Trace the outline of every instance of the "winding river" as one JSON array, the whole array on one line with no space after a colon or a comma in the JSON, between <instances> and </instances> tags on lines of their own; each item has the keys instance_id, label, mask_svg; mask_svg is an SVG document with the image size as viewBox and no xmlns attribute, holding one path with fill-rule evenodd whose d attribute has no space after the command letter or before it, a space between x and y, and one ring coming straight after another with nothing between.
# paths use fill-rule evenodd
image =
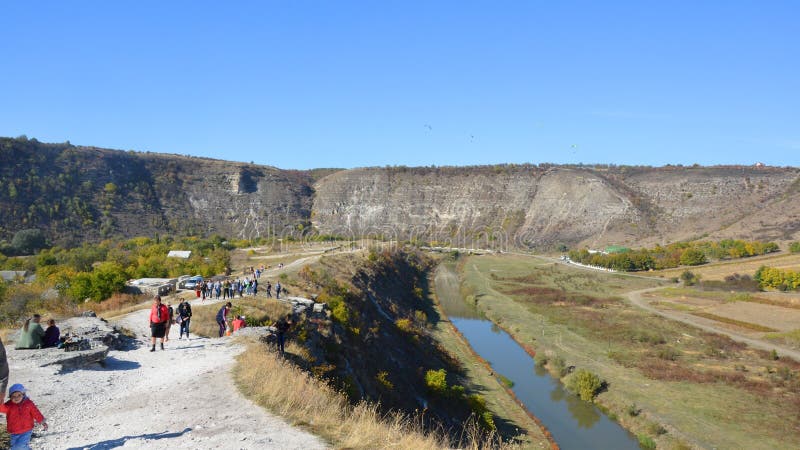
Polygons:
<instances>
[{"instance_id":1,"label":"winding river","mask_svg":"<svg viewBox=\"0 0 800 450\"><path fill-rule=\"evenodd\" d=\"M436 291L443 309L455 327L462 333L476 353L489 362L495 372L503 375L514 383L512 390L529 411L535 415L548 429L561 449L612 449L617 450L640 449L636 438L608 417L593 404L582 400L564 389L559 381L548 374L545 369L536 366L532 357L504 331L482 316L477 310L466 303L460 296L458 278L452 269L443 264L436 272Z\"/></svg>"}]
</instances>

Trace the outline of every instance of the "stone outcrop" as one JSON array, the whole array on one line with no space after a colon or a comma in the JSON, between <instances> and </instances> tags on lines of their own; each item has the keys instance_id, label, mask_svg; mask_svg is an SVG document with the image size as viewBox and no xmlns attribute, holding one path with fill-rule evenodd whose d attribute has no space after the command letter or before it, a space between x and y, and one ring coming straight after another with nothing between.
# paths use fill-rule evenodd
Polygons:
<instances>
[{"instance_id":1,"label":"stone outcrop","mask_svg":"<svg viewBox=\"0 0 800 450\"><path fill-rule=\"evenodd\" d=\"M75 343L75 351L67 351L63 348L27 349L18 350L9 345L7 350L10 358L15 365L28 366L47 366L56 365L60 366L62 371L76 369L89 366L97 363L103 364L110 349L120 349L125 346L126 340L119 332L102 319L94 317L75 317L57 323L61 332L62 337L69 336L71 342ZM16 341L17 332L11 336L12 341Z\"/></svg>"}]
</instances>

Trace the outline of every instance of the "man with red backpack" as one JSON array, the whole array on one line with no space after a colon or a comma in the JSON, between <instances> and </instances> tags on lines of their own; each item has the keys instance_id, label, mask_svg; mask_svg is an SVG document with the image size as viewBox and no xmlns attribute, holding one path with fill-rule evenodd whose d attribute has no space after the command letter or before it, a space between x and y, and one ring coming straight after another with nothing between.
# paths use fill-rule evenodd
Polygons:
<instances>
[{"instance_id":1,"label":"man with red backpack","mask_svg":"<svg viewBox=\"0 0 800 450\"><path fill-rule=\"evenodd\" d=\"M150 351L154 353L157 337L161 340L160 344L161 350L164 350L164 341L167 325L170 319L170 314L166 305L162 304L160 296L156 295L154 301L149 318L151 330L151 340L152 346Z\"/></svg>"}]
</instances>

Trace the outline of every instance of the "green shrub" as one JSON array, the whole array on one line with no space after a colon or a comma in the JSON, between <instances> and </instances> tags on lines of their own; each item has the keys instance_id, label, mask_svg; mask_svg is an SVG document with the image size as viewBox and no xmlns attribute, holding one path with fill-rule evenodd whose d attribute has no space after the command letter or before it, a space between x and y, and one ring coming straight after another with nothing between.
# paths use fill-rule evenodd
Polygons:
<instances>
[{"instance_id":1,"label":"green shrub","mask_svg":"<svg viewBox=\"0 0 800 450\"><path fill-rule=\"evenodd\" d=\"M640 434L637 436L641 449L651 450L656 449L656 444L654 440L650 437L644 434Z\"/></svg>"},{"instance_id":2,"label":"green shrub","mask_svg":"<svg viewBox=\"0 0 800 450\"><path fill-rule=\"evenodd\" d=\"M376 379L379 383L381 385L386 389L389 390L393 390L394 386L392 382L388 379L388 373L385 371L381 371L376 375Z\"/></svg>"},{"instance_id":3,"label":"green shrub","mask_svg":"<svg viewBox=\"0 0 800 450\"><path fill-rule=\"evenodd\" d=\"M563 358L557 355L549 359L547 366L551 373L559 378L564 376L567 372L566 364Z\"/></svg>"},{"instance_id":4,"label":"green shrub","mask_svg":"<svg viewBox=\"0 0 800 450\"><path fill-rule=\"evenodd\" d=\"M411 320L406 318L401 318L403 319L397 319L395 322L396 327L400 330L405 333L413 333L414 330L412 324Z\"/></svg>"},{"instance_id":5,"label":"green shrub","mask_svg":"<svg viewBox=\"0 0 800 450\"><path fill-rule=\"evenodd\" d=\"M800 252L800 242L796 241L795 242L791 242L789 246L789 251L792 253L796 253Z\"/></svg>"},{"instance_id":6,"label":"green shrub","mask_svg":"<svg viewBox=\"0 0 800 450\"><path fill-rule=\"evenodd\" d=\"M637 416L641 413L641 409L637 407L636 403L629 405L626 409L627 414L632 417L636 417Z\"/></svg>"},{"instance_id":7,"label":"green shrub","mask_svg":"<svg viewBox=\"0 0 800 450\"><path fill-rule=\"evenodd\" d=\"M671 361L675 361L680 356L680 352L675 349L671 347L663 347L658 350L657 355L660 359Z\"/></svg>"},{"instance_id":8,"label":"green shrub","mask_svg":"<svg viewBox=\"0 0 800 450\"><path fill-rule=\"evenodd\" d=\"M439 395L443 394L447 391L446 374L445 369L440 369L438 370L428 370L425 375L425 382L427 389L431 392Z\"/></svg>"},{"instance_id":9,"label":"green shrub","mask_svg":"<svg viewBox=\"0 0 800 450\"><path fill-rule=\"evenodd\" d=\"M603 384L602 380L595 374L585 369L579 369L575 374L570 377L567 383L567 387L572 391L578 394L583 401L592 401L601 388Z\"/></svg>"},{"instance_id":10,"label":"green shrub","mask_svg":"<svg viewBox=\"0 0 800 450\"><path fill-rule=\"evenodd\" d=\"M479 420L479 422L485 429L492 430L496 430L496 425L493 419L493 415L487 408L485 399L480 394L471 394L467 400L471 410L475 413Z\"/></svg>"}]
</instances>

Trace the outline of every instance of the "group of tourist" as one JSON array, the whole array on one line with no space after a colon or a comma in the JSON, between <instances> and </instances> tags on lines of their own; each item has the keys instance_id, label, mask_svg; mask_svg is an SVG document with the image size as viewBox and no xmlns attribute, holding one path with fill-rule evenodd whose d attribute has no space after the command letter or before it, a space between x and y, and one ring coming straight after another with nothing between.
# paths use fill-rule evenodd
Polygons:
<instances>
[{"instance_id":1,"label":"group of tourist","mask_svg":"<svg viewBox=\"0 0 800 450\"><path fill-rule=\"evenodd\" d=\"M246 277L244 278L229 280L203 281L197 285L196 292L197 297L204 299L232 299L237 296L240 297L257 295L259 284L257 277ZM271 287L269 283L267 287Z\"/></svg>"},{"instance_id":2,"label":"group of tourist","mask_svg":"<svg viewBox=\"0 0 800 450\"><path fill-rule=\"evenodd\" d=\"M20 332L20 336L16 345L16 349L38 349L50 347L61 347L63 343L60 334L60 330L56 325L53 319L48 320L48 326L45 330L41 324L41 315L35 314L30 318L26 319Z\"/></svg>"},{"instance_id":3,"label":"group of tourist","mask_svg":"<svg viewBox=\"0 0 800 450\"><path fill-rule=\"evenodd\" d=\"M160 348L164 351L164 342L169 342L169 334L172 323L180 325L179 339L182 339L184 335L189 339L189 330L192 314L191 306L188 301L184 299L178 306L176 311L170 304L164 305L160 296L156 294L151 309L149 319L151 331L151 352L156 351L156 340L160 339Z\"/></svg>"}]
</instances>

